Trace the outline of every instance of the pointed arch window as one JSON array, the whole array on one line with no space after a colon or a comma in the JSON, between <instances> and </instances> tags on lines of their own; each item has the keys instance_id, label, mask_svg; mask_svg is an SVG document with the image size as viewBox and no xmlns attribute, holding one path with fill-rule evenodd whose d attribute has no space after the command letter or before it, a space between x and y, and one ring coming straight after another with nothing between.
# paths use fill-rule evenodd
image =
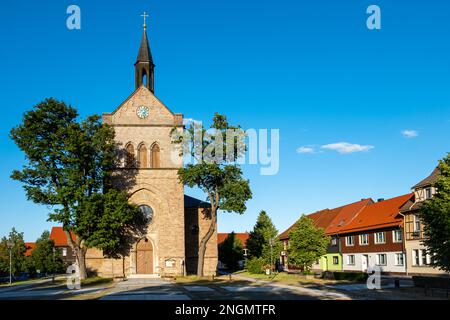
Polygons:
<instances>
[{"instance_id":1,"label":"pointed arch window","mask_svg":"<svg viewBox=\"0 0 450 320\"><path fill-rule=\"evenodd\" d=\"M126 147L125 163L125 167L130 168L134 167L135 165L135 153L133 145L130 142Z\"/></svg>"},{"instance_id":2,"label":"pointed arch window","mask_svg":"<svg viewBox=\"0 0 450 320\"><path fill-rule=\"evenodd\" d=\"M147 168L148 166L148 160L147 149L145 145L145 144L142 143L139 147L138 153L139 155L139 168Z\"/></svg>"},{"instance_id":3,"label":"pointed arch window","mask_svg":"<svg viewBox=\"0 0 450 320\"><path fill-rule=\"evenodd\" d=\"M151 153L152 168L160 168L160 149L158 144L156 143L152 146Z\"/></svg>"}]
</instances>

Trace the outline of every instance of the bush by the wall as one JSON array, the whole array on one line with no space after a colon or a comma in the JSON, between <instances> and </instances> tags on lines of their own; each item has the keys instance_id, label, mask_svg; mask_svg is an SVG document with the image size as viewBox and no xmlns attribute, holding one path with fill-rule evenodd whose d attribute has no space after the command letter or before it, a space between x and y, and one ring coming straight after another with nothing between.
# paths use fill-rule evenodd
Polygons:
<instances>
[{"instance_id":1,"label":"bush by the wall","mask_svg":"<svg viewBox=\"0 0 450 320\"><path fill-rule=\"evenodd\" d=\"M249 273L256 274L260 274L264 273L264 267L265 263L264 259L260 258L253 258L247 261L247 270Z\"/></svg>"},{"instance_id":2,"label":"bush by the wall","mask_svg":"<svg viewBox=\"0 0 450 320\"><path fill-rule=\"evenodd\" d=\"M427 288L446 289L450 289L450 279L449 277L427 276L414 276L412 277L414 284L415 287Z\"/></svg>"},{"instance_id":3,"label":"bush by the wall","mask_svg":"<svg viewBox=\"0 0 450 320\"><path fill-rule=\"evenodd\" d=\"M368 275L367 273L361 272L341 272L325 271L322 275L324 279L333 280L344 280L358 282L363 282L367 281Z\"/></svg>"}]
</instances>

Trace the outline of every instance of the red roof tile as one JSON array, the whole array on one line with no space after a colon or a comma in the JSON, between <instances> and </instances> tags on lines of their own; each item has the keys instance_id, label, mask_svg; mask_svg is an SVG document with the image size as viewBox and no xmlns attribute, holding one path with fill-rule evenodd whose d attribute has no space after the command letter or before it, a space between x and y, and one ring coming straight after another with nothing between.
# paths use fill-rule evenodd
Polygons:
<instances>
[{"instance_id":1,"label":"red roof tile","mask_svg":"<svg viewBox=\"0 0 450 320\"><path fill-rule=\"evenodd\" d=\"M241 240L242 243L244 248L246 247L246 243L248 238L249 238L249 233L235 233L236 237ZM228 237L229 233L218 233L217 236L217 244L219 245L224 242L224 240Z\"/></svg>"},{"instance_id":2,"label":"red roof tile","mask_svg":"<svg viewBox=\"0 0 450 320\"><path fill-rule=\"evenodd\" d=\"M349 221L365 206L371 203L373 203L373 199L362 199L364 200L347 205L332 209L327 209L316 212L307 216L313 220L315 226L323 229L329 235L337 232L341 226L345 225ZM295 223L285 231L279 235L279 240L285 240L289 239L289 234L295 227L297 223Z\"/></svg>"},{"instance_id":3,"label":"red roof tile","mask_svg":"<svg viewBox=\"0 0 450 320\"><path fill-rule=\"evenodd\" d=\"M54 242L56 247L61 246L69 246L66 235L62 227L52 227L50 237ZM75 234L72 231L71 234L72 240L75 240L76 238Z\"/></svg>"},{"instance_id":4,"label":"red roof tile","mask_svg":"<svg viewBox=\"0 0 450 320\"><path fill-rule=\"evenodd\" d=\"M341 228L340 233L349 233L363 231L373 229L377 229L389 227L398 226L402 224L402 218L399 214L401 207L413 197L413 193L401 196L375 203L369 205L363 208L359 214L349 223L343 228Z\"/></svg>"},{"instance_id":5,"label":"red roof tile","mask_svg":"<svg viewBox=\"0 0 450 320\"><path fill-rule=\"evenodd\" d=\"M32 242L26 242L25 244L26 248L25 255L26 257L30 256L32 252L36 247L37 246L36 243Z\"/></svg>"}]
</instances>

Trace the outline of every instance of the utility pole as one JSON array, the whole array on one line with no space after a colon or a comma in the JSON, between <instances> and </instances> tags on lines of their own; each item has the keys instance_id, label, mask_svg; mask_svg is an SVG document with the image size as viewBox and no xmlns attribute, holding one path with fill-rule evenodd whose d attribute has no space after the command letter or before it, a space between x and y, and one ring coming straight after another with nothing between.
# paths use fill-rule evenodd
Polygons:
<instances>
[{"instance_id":1,"label":"utility pole","mask_svg":"<svg viewBox=\"0 0 450 320\"><path fill-rule=\"evenodd\" d=\"M273 252L274 238L270 238L269 241L270 248L271 260L271 272L272 274L273 266Z\"/></svg>"},{"instance_id":2,"label":"utility pole","mask_svg":"<svg viewBox=\"0 0 450 320\"><path fill-rule=\"evenodd\" d=\"M13 241L9 240L7 243L7 246L9 250L9 284L11 287L12 283L12 249L14 246L14 245Z\"/></svg>"}]
</instances>

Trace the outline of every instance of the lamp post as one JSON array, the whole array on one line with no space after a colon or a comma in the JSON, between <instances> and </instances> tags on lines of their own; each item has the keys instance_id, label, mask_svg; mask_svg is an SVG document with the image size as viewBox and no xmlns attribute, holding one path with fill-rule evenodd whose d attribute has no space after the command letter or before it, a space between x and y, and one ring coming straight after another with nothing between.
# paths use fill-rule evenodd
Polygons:
<instances>
[{"instance_id":1,"label":"lamp post","mask_svg":"<svg viewBox=\"0 0 450 320\"><path fill-rule=\"evenodd\" d=\"M53 259L52 272L53 270L52 283L56 282L55 281L55 251L56 251L55 247L52 248L53 254Z\"/></svg>"},{"instance_id":2,"label":"lamp post","mask_svg":"<svg viewBox=\"0 0 450 320\"><path fill-rule=\"evenodd\" d=\"M270 248L271 260L271 273L273 269L273 252L274 238L270 238L269 241Z\"/></svg>"},{"instance_id":3,"label":"lamp post","mask_svg":"<svg viewBox=\"0 0 450 320\"><path fill-rule=\"evenodd\" d=\"M7 241L7 246L9 250L9 284L12 285L12 250L14 246L14 242L10 240Z\"/></svg>"}]
</instances>

